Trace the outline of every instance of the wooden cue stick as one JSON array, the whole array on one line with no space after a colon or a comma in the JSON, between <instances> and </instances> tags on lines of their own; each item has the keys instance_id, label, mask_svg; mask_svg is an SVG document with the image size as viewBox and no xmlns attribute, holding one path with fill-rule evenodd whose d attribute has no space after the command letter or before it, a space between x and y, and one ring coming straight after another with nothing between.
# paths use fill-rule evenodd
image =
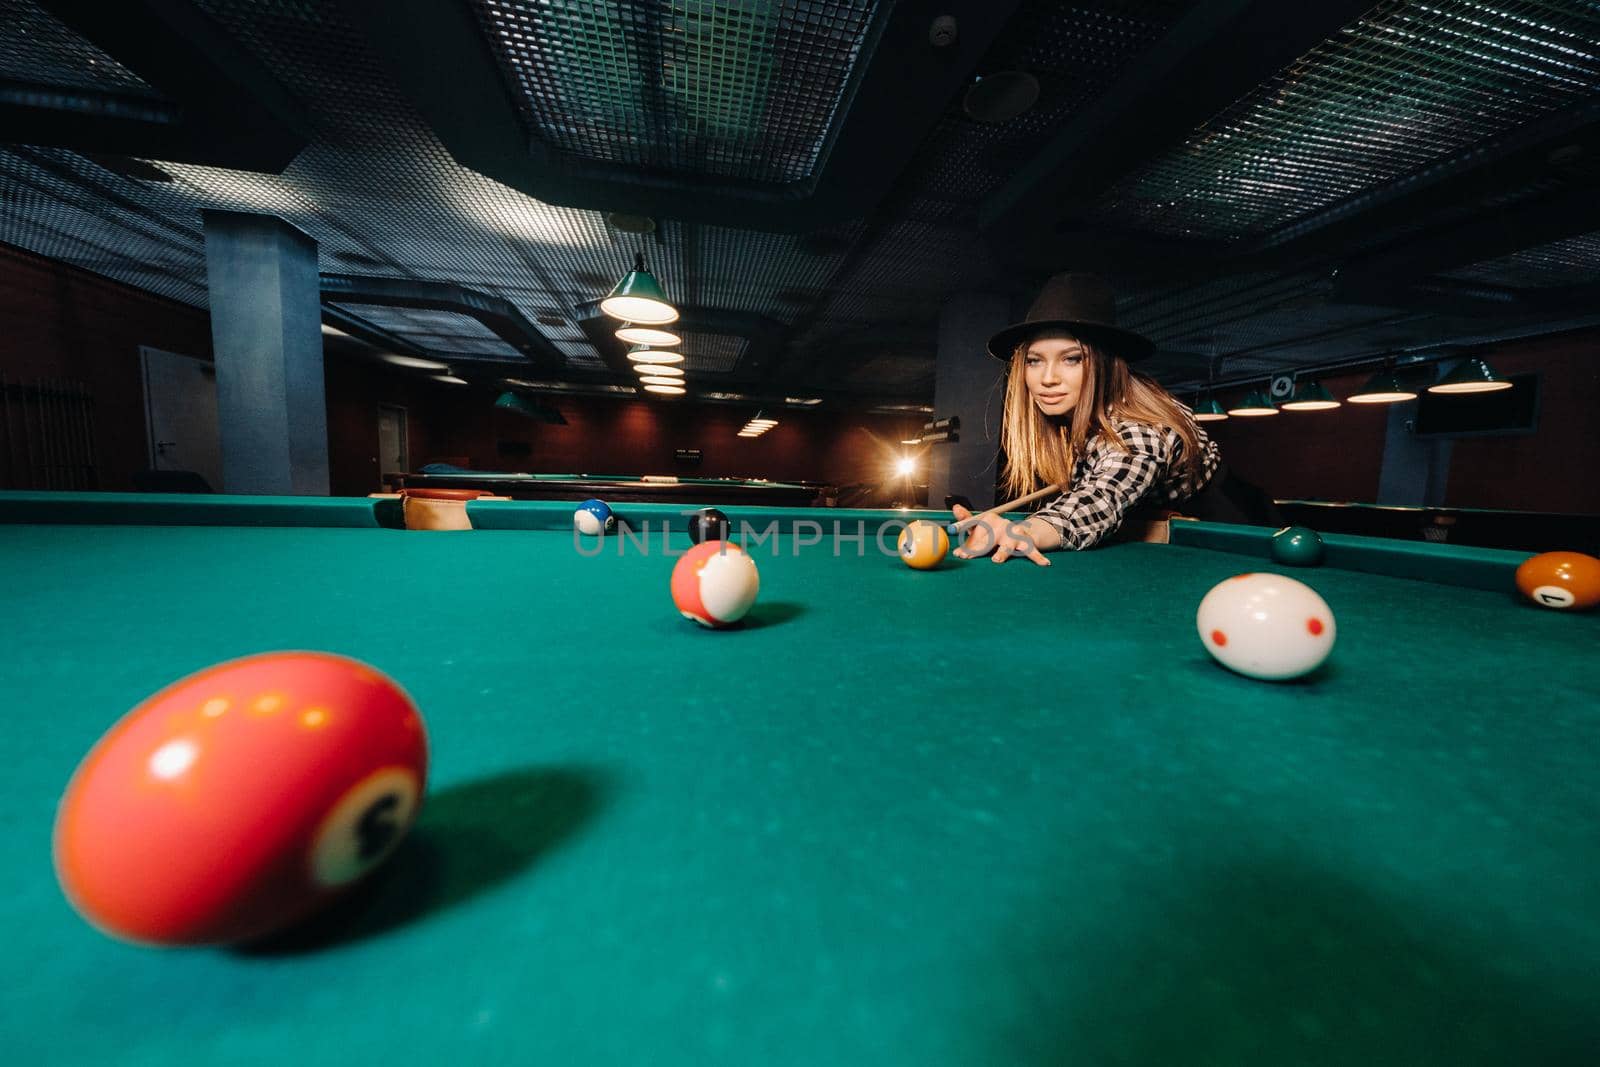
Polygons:
<instances>
[{"instance_id":1,"label":"wooden cue stick","mask_svg":"<svg viewBox=\"0 0 1600 1067\"><path fill-rule=\"evenodd\" d=\"M1053 484L1042 489L1018 498L997 507L975 514L964 520L948 524L946 528L948 533L953 536L959 535L978 523L982 515L990 511L1001 513L1010 511L1044 497L1062 491L1061 484Z\"/></svg>"}]
</instances>

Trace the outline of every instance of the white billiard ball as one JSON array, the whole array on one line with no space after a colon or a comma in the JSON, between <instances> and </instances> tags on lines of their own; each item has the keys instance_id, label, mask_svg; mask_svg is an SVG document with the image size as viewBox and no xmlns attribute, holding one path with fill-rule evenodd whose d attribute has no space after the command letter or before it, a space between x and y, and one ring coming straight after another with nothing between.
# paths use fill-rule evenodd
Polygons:
<instances>
[{"instance_id":1,"label":"white billiard ball","mask_svg":"<svg viewBox=\"0 0 1600 1067\"><path fill-rule=\"evenodd\" d=\"M1214 586L1200 602L1196 619L1199 636L1207 651L1219 662L1238 673L1262 680L1285 680L1300 677L1318 668L1332 651L1336 635L1334 614L1320 595L1304 583L1273 573L1245 573L1226 580Z\"/></svg>"}]
</instances>

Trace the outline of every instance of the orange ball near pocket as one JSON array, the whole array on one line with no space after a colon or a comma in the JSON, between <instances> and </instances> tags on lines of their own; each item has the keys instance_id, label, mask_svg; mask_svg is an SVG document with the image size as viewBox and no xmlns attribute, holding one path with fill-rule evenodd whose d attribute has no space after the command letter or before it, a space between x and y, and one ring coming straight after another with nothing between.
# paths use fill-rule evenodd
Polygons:
<instances>
[{"instance_id":1,"label":"orange ball near pocket","mask_svg":"<svg viewBox=\"0 0 1600 1067\"><path fill-rule=\"evenodd\" d=\"M1600 603L1600 559L1579 552L1555 551L1532 556L1518 567L1515 577L1517 587L1529 600L1538 605L1556 610L1579 611L1590 610Z\"/></svg>"}]
</instances>

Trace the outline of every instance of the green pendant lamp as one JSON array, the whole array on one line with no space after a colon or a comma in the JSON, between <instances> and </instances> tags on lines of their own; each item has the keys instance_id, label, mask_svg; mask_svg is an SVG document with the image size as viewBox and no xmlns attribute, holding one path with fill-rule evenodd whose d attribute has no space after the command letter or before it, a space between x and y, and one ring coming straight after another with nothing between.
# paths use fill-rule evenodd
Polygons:
<instances>
[{"instance_id":1,"label":"green pendant lamp","mask_svg":"<svg viewBox=\"0 0 1600 1067\"><path fill-rule=\"evenodd\" d=\"M1280 412L1263 390L1257 389L1249 393L1241 403L1228 408L1226 412L1228 416L1249 417L1275 416Z\"/></svg>"},{"instance_id":2,"label":"green pendant lamp","mask_svg":"<svg viewBox=\"0 0 1600 1067\"><path fill-rule=\"evenodd\" d=\"M1373 375L1362 388L1348 398L1349 403L1364 404L1380 404L1401 402L1416 399L1417 395L1415 390L1401 383L1393 368L1386 367Z\"/></svg>"},{"instance_id":3,"label":"green pendant lamp","mask_svg":"<svg viewBox=\"0 0 1600 1067\"><path fill-rule=\"evenodd\" d=\"M497 399L494 406L537 421L554 425L567 425L566 420L557 409L512 391L504 391Z\"/></svg>"},{"instance_id":4,"label":"green pendant lamp","mask_svg":"<svg viewBox=\"0 0 1600 1067\"><path fill-rule=\"evenodd\" d=\"M1229 418L1228 412L1215 397L1211 395L1204 402L1198 403L1194 409L1194 417L1197 422L1206 422L1223 421Z\"/></svg>"},{"instance_id":5,"label":"green pendant lamp","mask_svg":"<svg viewBox=\"0 0 1600 1067\"><path fill-rule=\"evenodd\" d=\"M1292 398L1281 405L1284 410L1305 411L1330 410L1342 406L1321 383L1313 379L1302 381L1297 380Z\"/></svg>"},{"instance_id":6,"label":"green pendant lamp","mask_svg":"<svg viewBox=\"0 0 1600 1067\"><path fill-rule=\"evenodd\" d=\"M605 314L625 322L648 326L664 325L679 319L679 312L668 302L658 281L645 267L643 252L636 255L635 266L600 303L600 308Z\"/></svg>"},{"instance_id":7,"label":"green pendant lamp","mask_svg":"<svg viewBox=\"0 0 1600 1067\"><path fill-rule=\"evenodd\" d=\"M1461 361L1438 382L1427 387L1428 392L1438 394L1459 394L1488 392L1509 389L1513 386L1510 381L1497 375L1482 359L1469 358Z\"/></svg>"}]
</instances>

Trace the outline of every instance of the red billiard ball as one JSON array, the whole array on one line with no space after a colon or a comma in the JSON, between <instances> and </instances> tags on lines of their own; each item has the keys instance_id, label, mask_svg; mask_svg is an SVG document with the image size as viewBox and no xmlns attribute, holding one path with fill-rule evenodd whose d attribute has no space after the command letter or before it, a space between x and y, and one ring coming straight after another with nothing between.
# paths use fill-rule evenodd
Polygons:
<instances>
[{"instance_id":1,"label":"red billiard ball","mask_svg":"<svg viewBox=\"0 0 1600 1067\"><path fill-rule=\"evenodd\" d=\"M1520 565L1515 576L1516 586L1532 603L1558 610L1588 610L1600 603L1600 559L1580 553L1559 551L1534 555Z\"/></svg>"},{"instance_id":2,"label":"red billiard ball","mask_svg":"<svg viewBox=\"0 0 1600 1067\"><path fill-rule=\"evenodd\" d=\"M213 666L161 690L128 713L99 740L74 773L58 810L54 834L55 871L70 902L88 921L108 934L136 942L165 945L231 943L252 940L294 924L350 888L389 855L415 820L427 781L427 742L423 723L410 699L390 678L360 662L324 653L284 652L258 655Z\"/></svg>"}]
</instances>

